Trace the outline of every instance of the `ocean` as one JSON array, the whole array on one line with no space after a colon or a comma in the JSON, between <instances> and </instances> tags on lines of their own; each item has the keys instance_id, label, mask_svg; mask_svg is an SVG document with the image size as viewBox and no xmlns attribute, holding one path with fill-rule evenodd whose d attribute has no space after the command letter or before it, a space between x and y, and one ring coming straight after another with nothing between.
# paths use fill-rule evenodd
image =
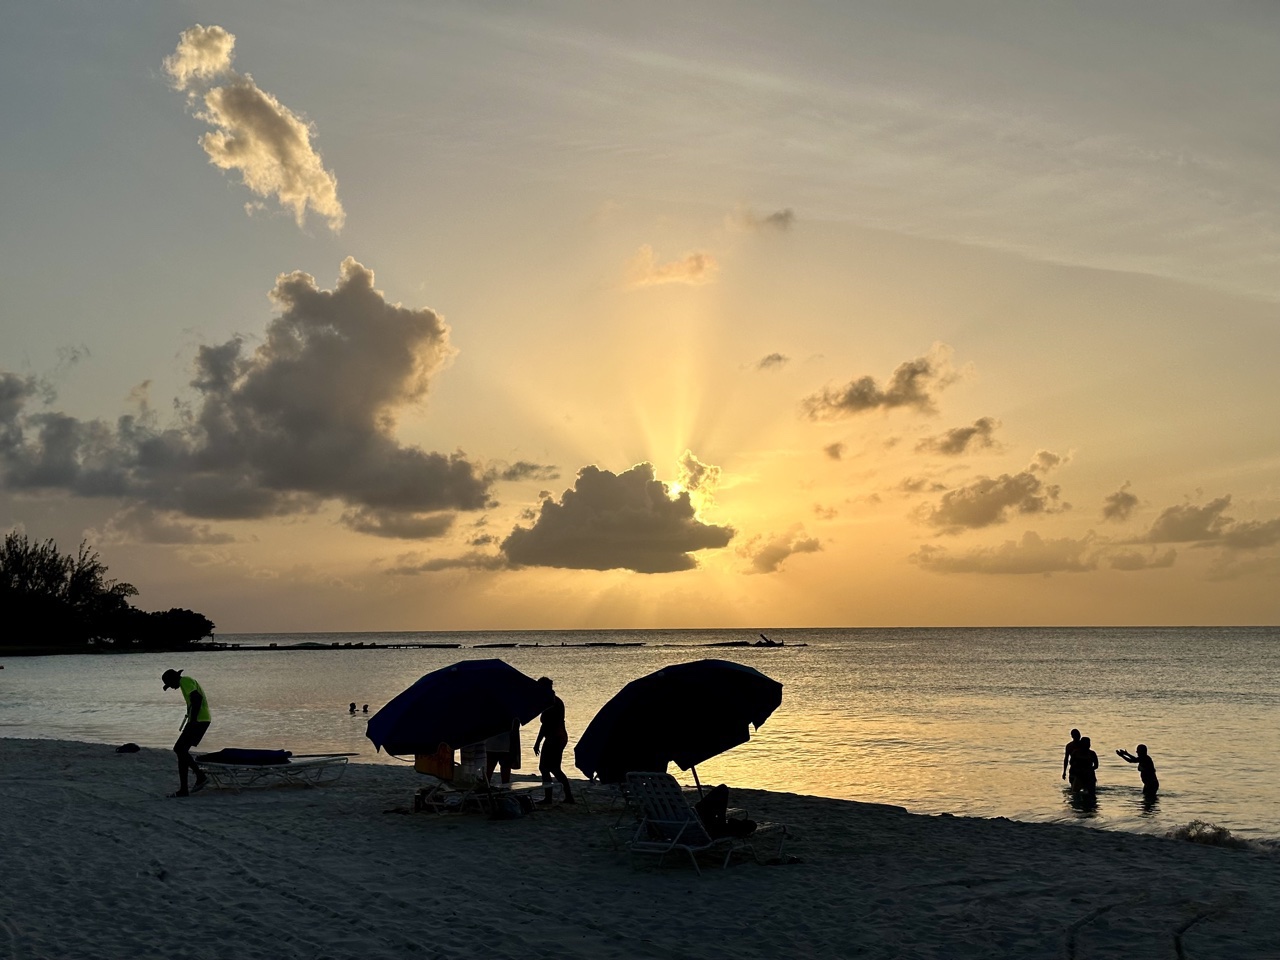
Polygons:
<instances>
[{"instance_id":1,"label":"ocean","mask_svg":"<svg viewBox=\"0 0 1280 960\"><path fill-rule=\"evenodd\" d=\"M219 640L242 648L181 654L87 655L7 658L0 673L0 736L172 746L184 711L179 693L162 690L160 673L171 666L199 678L210 699L215 720L201 750L230 746L290 749L296 753L355 752L363 762L402 763L375 752L364 734L366 715L347 712L351 700L373 712L423 674L462 659L498 657L532 676L551 675L567 707L569 769L574 743L598 708L629 681L674 663L712 657L751 665L784 684L783 704L747 743L698 767L702 783L717 783L898 805L913 812L1080 823L1103 828L1159 833L1202 820L1254 840L1280 840L1280 628L1183 628L764 629L782 647L707 647L709 643L756 640L754 632L706 630L220 635ZM1061 781L1063 748L1074 726L1091 738L1101 762L1096 803L1083 804ZM1113 751L1148 744L1162 787L1154 804L1144 801L1137 770ZM522 773L534 773L533 728L526 730ZM388 648L414 643L459 644L456 648ZM407 791L417 776L406 768ZM322 649L289 649L304 642Z\"/></svg>"}]
</instances>

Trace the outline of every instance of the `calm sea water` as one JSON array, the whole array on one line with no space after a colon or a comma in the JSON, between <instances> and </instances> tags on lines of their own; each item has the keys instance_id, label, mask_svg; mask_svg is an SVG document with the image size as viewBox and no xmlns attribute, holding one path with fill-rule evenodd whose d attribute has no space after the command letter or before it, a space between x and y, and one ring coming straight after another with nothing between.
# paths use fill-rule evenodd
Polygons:
<instances>
[{"instance_id":1,"label":"calm sea water","mask_svg":"<svg viewBox=\"0 0 1280 960\"><path fill-rule=\"evenodd\" d=\"M785 647L705 649L711 641L755 639L751 633L716 631L634 631L549 633L222 635L220 640L278 648L169 655L10 657L0 672L0 735L171 746L184 710L177 691L162 692L159 675L165 667L181 668L201 681L214 709L214 723L202 747L240 746L290 749L297 753L359 752L363 761L399 762L375 753L364 735L365 717L348 715L347 702L369 703L371 713L423 674L461 659L499 657L533 676L550 675L566 703L571 745L600 706L627 682L670 664L714 656L752 665L784 684L783 704L749 742L698 767L703 781L901 805L912 811L1047 821L1079 820L1097 826L1156 833L1200 819L1254 839L1280 839L1280 628L1026 629L768 630ZM1102 762L1096 807L1074 805L1060 778L1062 750L1073 726L1090 736ZM1163 786L1156 804L1144 805L1137 771L1113 752L1147 743ZM457 642L461 649L283 649L299 642ZM535 771L529 731L523 772ZM590 648L581 644L604 641L645 645ZM513 649L485 649L486 643L520 643Z\"/></svg>"}]
</instances>

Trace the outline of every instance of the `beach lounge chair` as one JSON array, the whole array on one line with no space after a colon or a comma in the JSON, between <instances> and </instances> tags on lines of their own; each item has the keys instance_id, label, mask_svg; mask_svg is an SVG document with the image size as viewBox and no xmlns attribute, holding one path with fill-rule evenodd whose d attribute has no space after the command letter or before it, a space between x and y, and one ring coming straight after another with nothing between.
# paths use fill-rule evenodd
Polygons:
<instances>
[{"instance_id":1,"label":"beach lounge chair","mask_svg":"<svg viewBox=\"0 0 1280 960\"><path fill-rule=\"evenodd\" d=\"M198 756L197 763L211 786L236 790L250 787L286 784L312 786L333 782L340 779L348 762L348 756L328 755L295 757L288 751L227 748L219 751Z\"/></svg>"},{"instance_id":2,"label":"beach lounge chair","mask_svg":"<svg viewBox=\"0 0 1280 960\"><path fill-rule=\"evenodd\" d=\"M679 784L670 774L654 772L629 772L627 776L628 792L641 811L634 835L627 846L633 861L636 854L657 854L660 862L671 851L684 850L700 876L701 870L697 861L697 854L724 851L724 857L721 866L726 868L734 850L747 844L733 837L712 837L699 818L695 809L689 805Z\"/></svg>"}]
</instances>

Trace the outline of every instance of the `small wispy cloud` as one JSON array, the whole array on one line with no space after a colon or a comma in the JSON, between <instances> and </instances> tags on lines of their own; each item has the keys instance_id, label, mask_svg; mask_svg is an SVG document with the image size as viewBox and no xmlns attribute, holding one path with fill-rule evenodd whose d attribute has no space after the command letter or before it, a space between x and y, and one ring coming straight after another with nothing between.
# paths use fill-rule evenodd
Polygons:
<instances>
[{"instance_id":1,"label":"small wispy cloud","mask_svg":"<svg viewBox=\"0 0 1280 960\"><path fill-rule=\"evenodd\" d=\"M719 265L712 254L699 251L691 252L680 259L659 263L652 247L646 244L640 248L628 265L628 285L634 288L674 283L690 285L702 285L713 281Z\"/></svg>"}]
</instances>

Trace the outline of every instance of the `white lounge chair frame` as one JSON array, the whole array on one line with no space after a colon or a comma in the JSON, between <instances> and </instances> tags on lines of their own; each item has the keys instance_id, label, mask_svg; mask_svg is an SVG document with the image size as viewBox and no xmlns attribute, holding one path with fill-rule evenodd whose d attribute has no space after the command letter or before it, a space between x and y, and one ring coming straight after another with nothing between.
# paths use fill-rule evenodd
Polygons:
<instances>
[{"instance_id":1,"label":"white lounge chair frame","mask_svg":"<svg viewBox=\"0 0 1280 960\"><path fill-rule=\"evenodd\" d=\"M627 846L633 861L636 854L658 854L660 863L667 854L678 849L686 852L699 875L701 871L696 854L724 850L722 868L727 866L735 848L750 845L732 837L713 838L707 831L694 808L689 805L679 784L670 774L655 772L628 772L627 777L628 791L632 800L640 806L640 817L634 835Z\"/></svg>"},{"instance_id":2,"label":"white lounge chair frame","mask_svg":"<svg viewBox=\"0 0 1280 960\"><path fill-rule=\"evenodd\" d=\"M297 784L313 786L336 781L342 777L349 759L343 756L324 756L298 759L280 764L229 764L197 759L198 767L207 777L212 786L237 790L249 787L285 784Z\"/></svg>"}]
</instances>

